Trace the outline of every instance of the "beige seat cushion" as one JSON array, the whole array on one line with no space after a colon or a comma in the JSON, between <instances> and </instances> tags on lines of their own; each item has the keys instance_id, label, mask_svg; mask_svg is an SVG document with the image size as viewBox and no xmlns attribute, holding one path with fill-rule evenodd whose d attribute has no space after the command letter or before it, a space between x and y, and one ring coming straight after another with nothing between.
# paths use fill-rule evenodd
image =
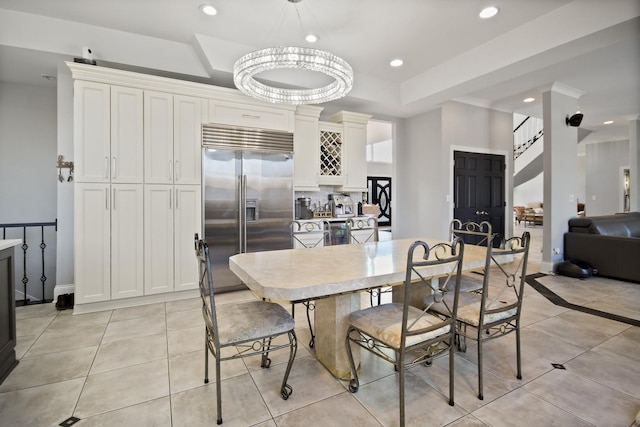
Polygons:
<instances>
[{"instance_id":1,"label":"beige seat cushion","mask_svg":"<svg viewBox=\"0 0 640 427\"><path fill-rule=\"evenodd\" d=\"M349 318L351 324L366 334L378 340L395 349L399 349L400 345L402 328L403 304L392 303L394 304L385 304L369 308L352 313ZM412 329L420 329L432 326L442 322L440 318L428 313L424 313L415 307L409 306L409 325L418 317L422 316ZM407 347L417 344L448 333L450 329L450 325L445 325L433 331L413 336L408 336L406 342Z\"/></svg>"},{"instance_id":2,"label":"beige seat cushion","mask_svg":"<svg viewBox=\"0 0 640 427\"><path fill-rule=\"evenodd\" d=\"M474 293L461 293L459 297L459 302L457 315L457 319L473 326L479 326L481 299L482 295ZM516 314L517 308L511 309L489 314L485 314L484 321L485 324L491 323L508 318ZM432 305L431 310L438 313L447 315L449 312L441 301ZM496 300L488 309L498 309L502 303ZM453 300L453 295L446 295L444 298L451 307ZM424 303L428 303L430 299L426 299Z\"/></svg>"},{"instance_id":3,"label":"beige seat cushion","mask_svg":"<svg viewBox=\"0 0 640 427\"><path fill-rule=\"evenodd\" d=\"M261 301L244 302L246 303L216 305L217 310L218 328L220 344L225 345L232 343L239 343L276 335L282 334L294 328L295 323L292 317L283 307L276 303Z\"/></svg>"}]
</instances>

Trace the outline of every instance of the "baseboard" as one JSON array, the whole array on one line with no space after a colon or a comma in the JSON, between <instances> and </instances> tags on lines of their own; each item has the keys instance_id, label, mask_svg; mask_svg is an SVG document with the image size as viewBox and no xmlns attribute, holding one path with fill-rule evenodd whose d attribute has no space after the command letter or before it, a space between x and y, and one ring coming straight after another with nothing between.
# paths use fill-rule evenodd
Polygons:
<instances>
[{"instance_id":1,"label":"baseboard","mask_svg":"<svg viewBox=\"0 0 640 427\"><path fill-rule=\"evenodd\" d=\"M551 262L546 262L544 261L540 263L540 267L539 271L540 273L549 274L554 274L555 270L555 264L557 263Z\"/></svg>"},{"instance_id":2,"label":"baseboard","mask_svg":"<svg viewBox=\"0 0 640 427\"><path fill-rule=\"evenodd\" d=\"M105 301L80 304L76 301L74 305L74 314L82 314L108 310L132 307L142 305L172 301L184 299L195 298L200 296L199 289L192 289L194 290L189 290L166 293L146 296L127 298Z\"/></svg>"},{"instance_id":3,"label":"baseboard","mask_svg":"<svg viewBox=\"0 0 640 427\"><path fill-rule=\"evenodd\" d=\"M73 284L59 285L56 284L53 291L53 299L52 303L54 303L55 304L59 295L70 294L75 292L75 285Z\"/></svg>"}]
</instances>

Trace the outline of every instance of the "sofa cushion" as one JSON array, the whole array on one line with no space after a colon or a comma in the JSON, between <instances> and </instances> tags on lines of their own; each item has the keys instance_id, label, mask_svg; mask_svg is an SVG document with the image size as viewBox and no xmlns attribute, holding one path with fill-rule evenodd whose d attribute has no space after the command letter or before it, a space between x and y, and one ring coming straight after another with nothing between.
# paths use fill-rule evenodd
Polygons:
<instances>
[{"instance_id":1,"label":"sofa cushion","mask_svg":"<svg viewBox=\"0 0 640 427\"><path fill-rule=\"evenodd\" d=\"M624 214L607 215L591 217L573 218L569 220L569 231L571 232L595 234L612 236L627 237L640 237L640 215L634 213Z\"/></svg>"}]
</instances>

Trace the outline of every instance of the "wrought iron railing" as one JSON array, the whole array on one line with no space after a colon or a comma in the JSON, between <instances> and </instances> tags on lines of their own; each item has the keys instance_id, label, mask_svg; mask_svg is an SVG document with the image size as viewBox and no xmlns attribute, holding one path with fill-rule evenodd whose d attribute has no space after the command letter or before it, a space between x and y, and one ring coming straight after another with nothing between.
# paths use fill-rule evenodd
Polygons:
<instances>
[{"instance_id":1,"label":"wrought iron railing","mask_svg":"<svg viewBox=\"0 0 640 427\"><path fill-rule=\"evenodd\" d=\"M528 115L514 130L514 160L520 156L538 140L543 136L543 128L539 119L533 119Z\"/></svg>"},{"instance_id":2,"label":"wrought iron railing","mask_svg":"<svg viewBox=\"0 0 640 427\"><path fill-rule=\"evenodd\" d=\"M24 305L51 302L53 293L52 288L48 299L47 285L47 277L46 273L47 269L45 251L48 246L45 237L45 229L49 230L53 227L53 232L57 232L57 219L53 222L38 222L28 223L0 224L0 229L2 229L2 239L21 239L23 243L19 248L22 249L22 279L16 273L16 280L22 282L22 290L24 297L22 301L17 300L15 305ZM41 299L30 300L30 296L35 298L33 290L29 292L29 282L31 281L28 272L35 270L40 270L41 294ZM30 244L39 243L40 253L40 257L29 255L33 252L28 252ZM55 246L52 247L55 255ZM7 229L11 230L7 234Z\"/></svg>"}]
</instances>

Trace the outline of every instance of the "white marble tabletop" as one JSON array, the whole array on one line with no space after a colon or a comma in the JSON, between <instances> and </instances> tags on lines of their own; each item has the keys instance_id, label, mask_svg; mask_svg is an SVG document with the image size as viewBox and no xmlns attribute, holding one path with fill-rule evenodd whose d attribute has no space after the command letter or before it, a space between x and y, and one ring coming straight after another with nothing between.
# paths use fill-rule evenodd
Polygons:
<instances>
[{"instance_id":1,"label":"white marble tabletop","mask_svg":"<svg viewBox=\"0 0 640 427\"><path fill-rule=\"evenodd\" d=\"M407 253L411 244L417 240L422 240L431 246L440 241L427 238L412 238L359 244L327 246L309 249L295 249L239 254L229 258L230 269L260 298L284 301L298 301L351 292L403 282L405 278ZM466 245L463 263L463 270L479 269L484 266L486 250L472 245ZM431 267L425 276L434 277L448 273L449 265ZM415 253L421 255L421 250Z\"/></svg>"},{"instance_id":2,"label":"white marble tabletop","mask_svg":"<svg viewBox=\"0 0 640 427\"><path fill-rule=\"evenodd\" d=\"M0 240L0 250L2 250L23 244L21 239L6 239L4 240Z\"/></svg>"}]
</instances>

